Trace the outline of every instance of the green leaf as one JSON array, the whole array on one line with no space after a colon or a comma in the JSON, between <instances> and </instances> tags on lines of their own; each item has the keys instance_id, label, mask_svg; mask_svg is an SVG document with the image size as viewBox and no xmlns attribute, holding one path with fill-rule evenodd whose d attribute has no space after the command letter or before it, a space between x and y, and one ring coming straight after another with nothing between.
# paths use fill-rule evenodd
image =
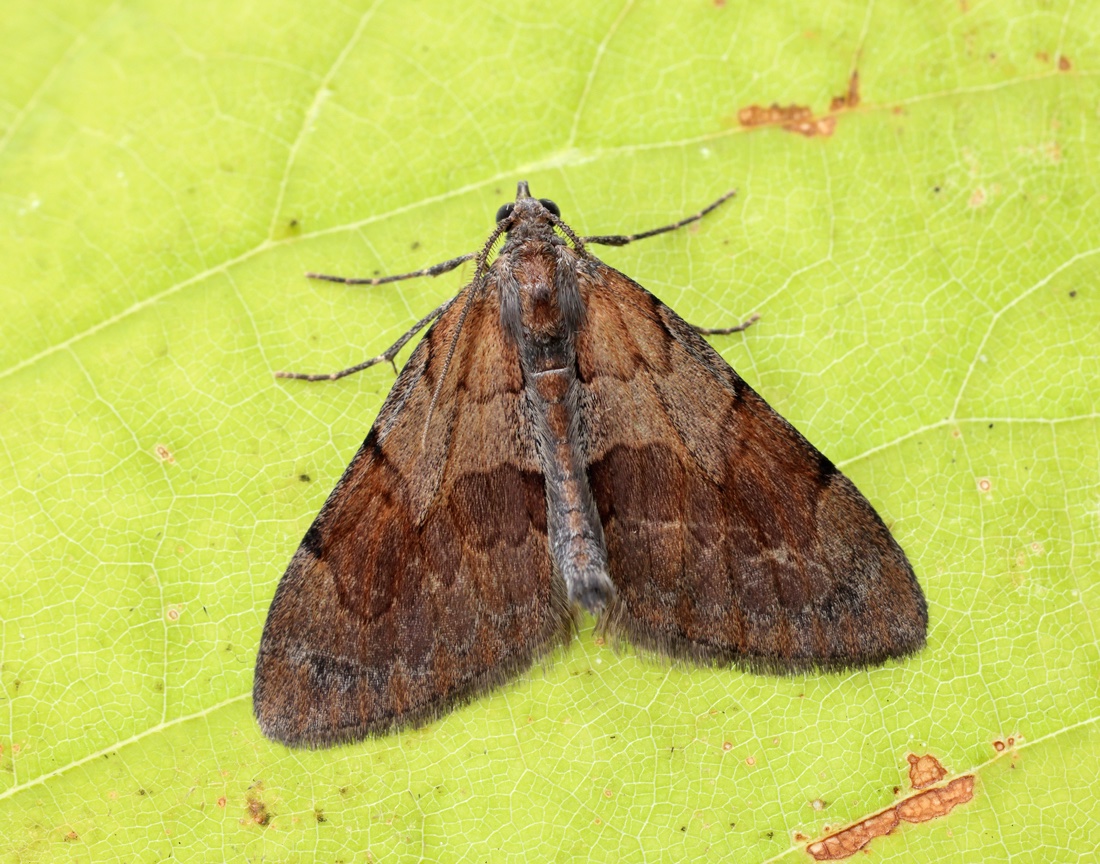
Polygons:
<instances>
[{"instance_id":1,"label":"green leaf","mask_svg":"<svg viewBox=\"0 0 1100 864\"><path fill-rule=\"evenodd\" d=\"M879 860L1080 860L1093 850L1100 809L1093 776L1100 751L1097 627L1100 557L1100 238L1094 213L1100 175L1100 13L1095 3L902 4L536 3L47 3L16 0L5 8L0 85L0 535L6 555L0 587L0 844L4 861L656 861L809 861L801 842L891 805L908 791L906 754L932 752L953 775L976 774L976 797L935 822L903 825L870 845ZM297 542L366 432L393 378L384 366L326 385L274 380L274 370L332 371L379 353L421 315L458 290L468 272L367 290L306 281L306 270L365 275L408 271L477 248L521 178L584 233L644 230L688 214L734 186L739 196L696 226L601 255L698 323L721 327L760 312L755 328L713 342L744 377L855 479L910 554L930 602L930 644L917 658L861 673L785 678L669 667L597 644L588 620L572 646L519 681L418 731L322 752L289 751L262 738L251 716L252 663L269 598ZM832 135L741 126L740 109L775 104L808 106ZM825 116L859 70L859 106Z\"/></svg>"}]
</instances>

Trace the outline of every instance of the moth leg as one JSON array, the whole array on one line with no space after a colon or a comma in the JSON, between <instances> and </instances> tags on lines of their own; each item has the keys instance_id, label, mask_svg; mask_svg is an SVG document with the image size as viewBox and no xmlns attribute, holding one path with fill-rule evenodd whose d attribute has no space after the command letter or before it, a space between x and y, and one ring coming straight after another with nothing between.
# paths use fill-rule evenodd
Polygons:
<instances>
[{"instance_id":1,"label":"moth leg","mask_svg":"<svg viewBox=\"0 0 1100 864\"><path fill-rule=\"evenodd\" d=\"M732 327L720 328L708 328L696 325L690 325L695 332L704 335L726 335L743 331L758 321L761 316L757 313L753 313L750 317L741 323Z\"/></svg>"},{"instance_id":2,"label":"moth leg","mask_svg":"<svg viewBox=\"0 0 1100 864\"><path fill-rule=\"evenodd\" d=\"M425 276L433 277L450 271L456 268L461 264L476 257L476 253L468 253L432 266L408 273L381 277L361 278L344 277L310 272L304 274L309 278L345 284L360 285L377 285Z\"/></svg>"},{"instance_id":3,"label":"moth leg","mask_svg":"<svg viewBox=\"0 0 1100 864\"><path fill-rule=\"evenodd\" d=\"M337 380L365 369L384 361L389 362L396 368L394 358L407 342L427 325L442 315L452 302L453 297L430 312L416 323L392 345L383 353L354 366L336 372L325 374L313 374L286 372L276 372L275 377L310 381Z\"/></svg>"},{"instance_id":4,"label":"moth leg","mask_svg":"<svg viewBox=\"0 0 1100 864\"><path fill-rule=\"evenodd\" d=\"M731 190L715 201L700 211L671 224L640 233L628 235L612 235L590 236L581 238L584 244L591 243L612 246L623 246L635 241L672 231L699 220L736 194L736 190Z\"/></svg>"}]
</instances>

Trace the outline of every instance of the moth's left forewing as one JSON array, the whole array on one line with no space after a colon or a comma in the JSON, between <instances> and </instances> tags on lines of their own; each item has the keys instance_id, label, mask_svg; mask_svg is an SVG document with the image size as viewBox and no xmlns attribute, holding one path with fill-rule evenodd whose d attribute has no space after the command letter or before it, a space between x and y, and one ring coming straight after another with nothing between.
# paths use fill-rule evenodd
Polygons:
<instances>
[{"instance_id":1,"label":"moth's left forewing","mask_svg":"<svg viewBox=\"0 0 1100 864\"><path fill-rule=\"evenodd\" d=\"M461 305L450 307L414 351L366 439L302 541L278 587L261 637L254 684L254 711L266 736L294 746L328 746L421 724L515 677L571 635L572 620L563 582L553 571L547 540L544 482L522 407L522 382L517 354L503 334L496 294L487 290L473 297L464 320Z\"/></svg>"},{"instance_id":2,"label":"moth's left forewing","mask_svg":"<svg viewBox=\"0 0 1100 864\"><path fill-rule=\"evenodd\" d=\"M754 392L697 333L672 310L622 274L601 264L581 278L587 318L577 337L578 375L582 383L583 435L589 478L607 541L610 575L619 593L601 623L608 630L657 653L705 663L734 664L770 671L859 666L910 653L923 645L927 616L924 599L905 555L868 502L842 473Z\"/></svg>"}]
</instances>

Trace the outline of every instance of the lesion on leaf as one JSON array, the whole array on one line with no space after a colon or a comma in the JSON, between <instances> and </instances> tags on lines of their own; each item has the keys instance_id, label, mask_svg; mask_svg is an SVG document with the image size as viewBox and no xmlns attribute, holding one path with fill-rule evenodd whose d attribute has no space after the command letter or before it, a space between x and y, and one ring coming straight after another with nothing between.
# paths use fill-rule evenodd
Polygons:
<instances>
[{"instance_id":1,"label":"lesion on leaf","mask_svg":"<svg viewBox=\"0 0 1100 864\"><path fill-rule=\"evenodd\" d=\"M851 825L808 844L805 851L817 861L845 859L865 848L874 838L891 834L901 822L920 823L945 816L956 806L970 801L973 797L976 778L973 774L964 774L938 786L948 773L936 757L931 754L918 755L910 753L907 757L910 785L914 792L888 808L874 813ZM804 835L796 835L796 841L804 842Z\"/></svg>"}]
</instances>

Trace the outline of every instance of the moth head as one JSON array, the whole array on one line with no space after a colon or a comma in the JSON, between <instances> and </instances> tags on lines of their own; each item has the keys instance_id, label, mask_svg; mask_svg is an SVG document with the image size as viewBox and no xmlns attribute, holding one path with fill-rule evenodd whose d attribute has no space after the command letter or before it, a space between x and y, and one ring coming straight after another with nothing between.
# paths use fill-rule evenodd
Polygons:
<instances>
[{"instance_id":1,"label":"moth head","mask_svg":"<svg viewBox=\"0 0 1100 864\"><path fill-rule=\"evenodd\" d=\"M507 203L501 206L496 213L495 221L499 224L510 218L518 209L525 215L536 215L540 208L550 213L555 217L560 217L560 210L557 204L549 199L536 199L531 196L527 181L520 181L517 190L516 201Z\"/></svg>"}]
</instances>

